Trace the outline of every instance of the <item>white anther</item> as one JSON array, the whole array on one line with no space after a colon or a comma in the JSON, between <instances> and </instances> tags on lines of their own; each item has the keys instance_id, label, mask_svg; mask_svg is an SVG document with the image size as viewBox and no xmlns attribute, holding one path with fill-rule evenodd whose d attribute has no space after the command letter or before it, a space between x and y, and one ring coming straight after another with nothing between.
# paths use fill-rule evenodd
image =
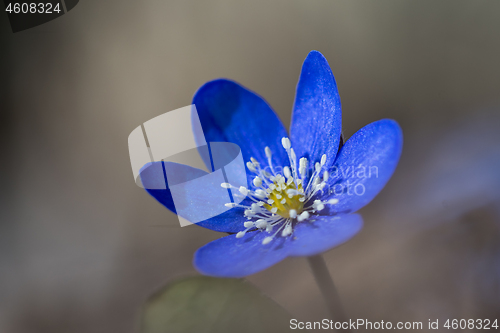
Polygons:
<instances>
[{"instance_id":1,"label":"white anther","mask_svg":"<svg viewBox=\"0 0 500 333\"><path fill-rule=\"evenodd\" d=\"M255 212L259 210L260 208L256 203L252 203L251 206L252 211L253 211Z\"/></svg>"},{"instance_id":2,"label":"white anther","mask_svg":"<svg viewBox=\"0 0 500 333\"><path fill-rule=\"evenodd\" d=\"M275 214L277 212L278 208L276 207L275 207L271 209L271 212Z\"/></svg>"},{"instance_id":3,"label":"white anther","mask_svg":"<svg viewBox=\"0 0 500 333\"><path fill-rule=\"evenodd\" d=\"M271 205L275 202L274 201L273 199L269 199L268 201L267 199L267 202L270 206Z\"/></svg>"},{"instance_id":4,"label":"white anther","mask_svg":"<svg viewBox=\"0 0 500 333\"><path fill-rule=\"evenodd\" d=\"M317 205L315 209L316 211L320 211L324 209L325 207L323 203L321 203Z\"/></svg>"},{"instance_id":5,"label":"white anther","mask_svg":"<svg viewBox=\"0 0 500 333\"><path fill-rule=\"evenodd\" d=\"M339 200L335 198L333 199L328 200L328 202L326 203L331 204L336 204L340 201Z\"/></svg>"},{"instance_id":6,"label":"white anther","mask_svg":"<svg viewBox=\"0 0 500 333\"><path fill-rule=\"evenodd\" d=\"M282 195L278 194L276 194L276 198L278 199L281 199L282 197Z\"/></svg>"},{"instance_id":7,"label":"white anther","mask_svg":"<svg viewBox=\"0 0 500 333\"><path fill-rule=\"evenodd\" d=\"M245 228L249 228L254 226L254 222L244 222L244 226Z\"/></svg>"},{"instance_id":8,"label":"white anther","mask_svg":"<svg viewBox=\"0 0 500 333\"><path fill-rule=\"evenodd\" d=\"M307 158L303 157L299 160L299 172L302 177L303 178L304 178L307 170Z\"/></svg>"},{"instance_id":9,"label":"white anther","mask_svg":"<svg viewBox=\"0 0 500 333\"><path fill-rule=\"evenodd\" d=\"M267 195L266 191L259 189L255 191L255 196L262 199L266 197L267 197Z\"/></svg>"},{"instance_id":10,"label":"white anther","mask_svg":"<svg viewBox=\"0 0 500 333\"><path fill-rule=\"evenodd\" d=\"M291 142L290 142L289 138L283 137L282 140L282 144L285 150L289 150L291 146Z\"/></svg>"},{"instance_id":11,"label":"white anther","mask_svg":"<svg viewBox=\"0 0 500 333\"><path fill-rule=\"evenodd\" d=\"M226 203L225 206L229 208L233 208L237 206L237 204L235 203Z\"/></svg>"},{"instance_id":12,"label":"white anther","mask_svg":"<svg viewBox=\"0 0 500 333\"><path fill-rule=\"evenodd\" d=\"M295 209L291 209L289 212L290 219L291 218L296 218L297 216L297 211Z\"/></svg>"},{"instance_id":13,"label":"white anther","mask_svg":"<svg viewBox=\"0 0 500 333\"><path fill-rule=\"evenodd\" d=\"M247 232L243 231L241 231L236 234L236 238L242 238L245 234Z\"/></svg>"},{"instance_id":14,"label":"white anther","mask_svg":"<svg viewBox=\"0 0 500 333\"><path fill-rule=\"evenodd\" d=\"M263 245L265 245L269 243L273 240L273 237L270 236L265 238L264 239L262 242Z\"/></svg>"},{"instance_id":15,"label":"white anther","mask_svg":"<svg viewBox=\"0 0 500 333\"><path fill-rule=\"evenodd\" d=\"M321 166L324 166L326 162L327 156L326 154L323 154L321 158Z\"/></svg>"},{"instance_id":16,"label":"white anther","mask_svg":"<svg viewBox=\"0 0 500 333\"><path fill-rule=\"evenodd\" d=\"M269 189L274 190L276 189L276 185L272 184L270 184L269 187Z\"/></svg>"},{"instance_id":17,"label":"white anther","mask_svg":"<svg viewBox=\"0 0 500 333\"><path fill-rule=\"evenodd\" d=\"M292 227L289 223L284 229L282 232L282 236L285 237L286 237L292 233Z\"/></svg>"},{"instance_id":18,"label":"white anther","mask_svg":"<svg viewBox=\"0 0 500 333\"><path fill-rule=\"evenodd\" d=\"M309 214L307 211L302 212L298 217L297 220L300 222L305 220L309 218L310 215Z\"/></svg>"},{"instance_id":19,"label":"white anther","mask_svg":"<svg viewBox=\"0 0 500 333\"><path fill-rule=\"evenodd\" d=\"M266 228L266 232L268 232L268 233L272 231L273 227L273 225L272 224L268 224Z\"/></svg>"},{"instance_id":20,"label":"white anther","mask_svg":"<svg viewBox=\"0 0 500 333\"><path fill-rule=\"evenodd\" d=\"M285 204L286 203L286 199L285 198L280 201L281 204Z\"/></svg>"},{"instance_id":21,"label":"white anther","mask_svg":"<svg viewBox=\"0 0 500 333\"><path fill-rule=\"evenodd\" d=\"M259 187L262 185L262 179L259 177L255 177L253 180L253 182L254 186Z\"/></svg>"},{"instance_id":22,"label":"white anther","mask_svg":"<svg viewBox=\"0 0 500 333\"><path fill-rule=\"evenodd\" d=\"M287 179L291 179L291 174L290 170L288 166L285 166L283 170L284 172L284 174Z\"/></svg>"},{"instance_id":23,"label":"white anther","mask_svg":"<svg viewBox=\"0 0 500 333\"><path fill-rule=\"evenodd\" d=\"M323 181L326 182L329 178L329 172L325 170L323 174Z\"/></svg>"},{"instance_id":24,"label":"white anther","mask_svg":"<svg viewBox=\"0 0 500 333\"><path fill-rule=\"evenodd\" d=\"M268 225L268 223L263 219L259 219L255 224L257 228L262 229L267 227Z\"/></svg>"},{"instance_id":25,"label":"white anther","mask_svg":"<svg viewBox=\"0 0 500 333\"><path fill-rule=\"evenodd\" d=\"M254 158L252 156L250 159L253 164L257 167L261 164Z\"/></svg>"},{"instance_id":26,"label":"white anther","mask_svg":"<svg viewBox=\"0 0 500 333\"><path fill-rule=\"evenodd\" d=\"M269 147L266 146L265 149L265 153L268 158L271 158L272 154L272 153Z\"/></svg>"},{"instance_id":27,"label":"white anther","mask_svg":"<svg viewBox=\"0 0 500 333\"><path fill-rule=\"evenodd\" d=\"M240 186L239 191L242 194L246 196L248 195L249 191L246 187L242 186Z\"/></svg>"},{"instance_id":28,"label":"white anther","mask_svg":"<svg viewBox=\"0 0 500 333\"><path fill-rule=\"evenodd\" d=\"M298 199L300 202L304 202L305 201L305 197L302 197Z\"/></svg>"},{"instance_id":29,"label":"white anther","mask_svg":"<svg viewBox=\"0 0 500 333\"><path fill-rule=\"evenodd\" d=\"M228 189L232 187L231 186L229 183L221 183L221 187Z\"/></svg>"},{"instance_id":30,"label":"white anther","mask_svg":"<svg viewBox=\"0 0 500 333\"><path fill-rule=\"evenodd\" d=\"M265 204L263 201L260 201L256 204L261 207Z\"/></svg>"},{"instance_id":31,"label":"white anther","mask_svg":"<svg viewBox=\"0 0 500 333\"><path fill-rule=\"evenodd\" d=\"M255 215L255 212L251 210L248 209L244 211L244 215L248 217Z\"/></svg>"},{"instance_id":32,"label":"white anther","mask_svg":"<svg viewBox=\"0 0 500 333\"><path fill-rule=\"evenodd\" d=\"M320 163L318 162L315 163L315 168L316 172L320 172L319 171L321 167Z\"/></svg>"},{"instance_id":33,"label":"white anther","mask_svg":"<svg viewBox=\"0 0 500 333\"><path fill-rule=\"evenodd\" d=\"M299 169L299 172L302 178L304 178L306 173L306 167L302 167L302 165Z\"/></svg>"},{"instance_id":34,"label":"white anther","mask_svg":"<svg viewBox=\"0 0 500 333\"><path fill-rule=\"evenodd\" d=\"M252 172L256 172L256 169L254 165L252 164L254 163L248 162L246 164L248 169Z\"/></svg>"}]
</instances>

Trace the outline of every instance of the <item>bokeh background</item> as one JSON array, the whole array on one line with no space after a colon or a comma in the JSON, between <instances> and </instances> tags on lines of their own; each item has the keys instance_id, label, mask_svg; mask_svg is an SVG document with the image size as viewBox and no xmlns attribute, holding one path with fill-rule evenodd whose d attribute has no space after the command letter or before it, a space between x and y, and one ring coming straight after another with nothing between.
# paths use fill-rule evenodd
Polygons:
<instances>
[{"instance_id":1,"label":"bokeh background","mask_svg":"<svg viewBox=\"0 0 500 333\"><path fill-rule=\"evenodd\" d=\"M128 155L127 136L136 126L162 113L190 104L195 90L206 81L220 77L232 78L260 94L272 105L285 124L289 124L296 85L302 62L310 50L318 50L326 56L336 77L343 105L343 128L346 138L368 123L383 118L394 118L403 126L405 142L400 165L382 193L361 212L366 223L363 231L348 243L324 255L350 317L381 321L403 321L500 317L500 1L467 0L375 1L294 0L233 2L224 0L196 1L173 1L85 0L62 18L14 35L2 10L0 44L1 176L0 207L0 331L12 333L101 332L137 332L138 310L150 294L166 283L180 277L197 275L190 261L197 248L223 235L195 226L180 228L176 217L134 184ZM300 320L319 320L329 316L305 258L292 258L248 279Z\"/></svg>"}]
</instances>

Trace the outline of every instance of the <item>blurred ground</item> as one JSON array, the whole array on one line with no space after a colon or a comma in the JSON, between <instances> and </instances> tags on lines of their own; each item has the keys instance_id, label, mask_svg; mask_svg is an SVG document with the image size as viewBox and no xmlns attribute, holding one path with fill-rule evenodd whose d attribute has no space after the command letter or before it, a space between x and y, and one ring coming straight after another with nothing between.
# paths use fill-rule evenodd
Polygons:
<instances>
[{"instance_id":1,"label":"blurred ground","mask_svg":"<svg viewBox=\"0 0 500 333\"><path fill-rule=\"evenodd\" d=\"M196 274L190 262L195 249L221 235L195 226L180 228L176 218L134 184L127 149L127 135L141 123L164 112L190 104L192 95L203 82L219 77L232 78L262 95L276 110L285 124L289 124L295 88L303 59L312 48L321 51L330 62L342 97L344 134L348 137L367 123L383 118L395 118L404 129L405 143L401 164L384 191L362 212L366 226L361 235L325 256L348 313L354 318L401 321L456 318L498 318L500 313L499 265L500 67L500 39L499 3L491 1L256 1L240 3L219 0L203 2L177 1L86 1L58 20L12 35L2 12L2 32L0 36L2 184L0 188L0 331L9 333L80 332L136 332L137 309L150 293L173 278ZM305 259L293 257L249 279L301 320L321 319L328 316Z\"/></svg>"}]
</instances>

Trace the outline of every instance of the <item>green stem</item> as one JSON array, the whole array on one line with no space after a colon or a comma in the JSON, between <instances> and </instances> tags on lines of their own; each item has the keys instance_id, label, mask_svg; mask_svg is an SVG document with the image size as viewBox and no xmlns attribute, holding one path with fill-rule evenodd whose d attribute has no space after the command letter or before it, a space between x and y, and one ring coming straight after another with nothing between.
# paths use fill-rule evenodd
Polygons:
<instances>
[{"instance_id":1,"label":"green stem","mask_svg":"<svg viewBox=\"0 0 500 333\"><path fill-rule=\"evenodd\" d=\"M333 281L329 273L328 268L321 254L308 257L308 261L311 268L317 284L323 296L332 317L331 319L338 322L344 322L349 321L345 314L337 291ZM346 331L351 332L348 328Z\"/></svg>"}]
</instances>

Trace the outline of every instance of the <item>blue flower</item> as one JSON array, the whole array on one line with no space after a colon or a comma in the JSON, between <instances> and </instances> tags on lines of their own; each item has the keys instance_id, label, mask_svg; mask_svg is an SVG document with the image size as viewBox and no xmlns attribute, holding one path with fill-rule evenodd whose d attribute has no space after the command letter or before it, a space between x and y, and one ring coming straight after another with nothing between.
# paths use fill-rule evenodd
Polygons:
<instances>
[{"instance_id":1,"label":"blue flower","mask_svg":"<svg viewBox=\"0 0 500 333\"><path fill-rule=\"evenodd\" d=\"M249 186L236 189L246 198L239 204L227 203L231 210L196 224L210 229L231 234L201 247L194 256L194 265L203 274L221 277L243 277L263 270L290 256L309 256L319 254L345 242L361 230L363 222L360 216L352 213L369 203L385 185L395 170L402 150L402 131L394 120L385 119L366 125L343 144L341 132L341 104L335 80L328 63L321 53L312 50L305 60L298 84L289 135L274 111L261 97L232 81L221 79L206 83L195 93L194 100L206 139L210 142L233 142L239 146L248 169L247 176ZM171 193L168 189L148 189L149 193L175 214ZM205 174L203 171L179 164L165 163L164 167L168 167L182 178ZM143 183L149 181L147 169L141 175ZM200 202L197 208L211 210ZM231 188L232 184L222 183L222 187ZM189 198L196 201L196 192Z\"/></svg>"}]
</instances>

